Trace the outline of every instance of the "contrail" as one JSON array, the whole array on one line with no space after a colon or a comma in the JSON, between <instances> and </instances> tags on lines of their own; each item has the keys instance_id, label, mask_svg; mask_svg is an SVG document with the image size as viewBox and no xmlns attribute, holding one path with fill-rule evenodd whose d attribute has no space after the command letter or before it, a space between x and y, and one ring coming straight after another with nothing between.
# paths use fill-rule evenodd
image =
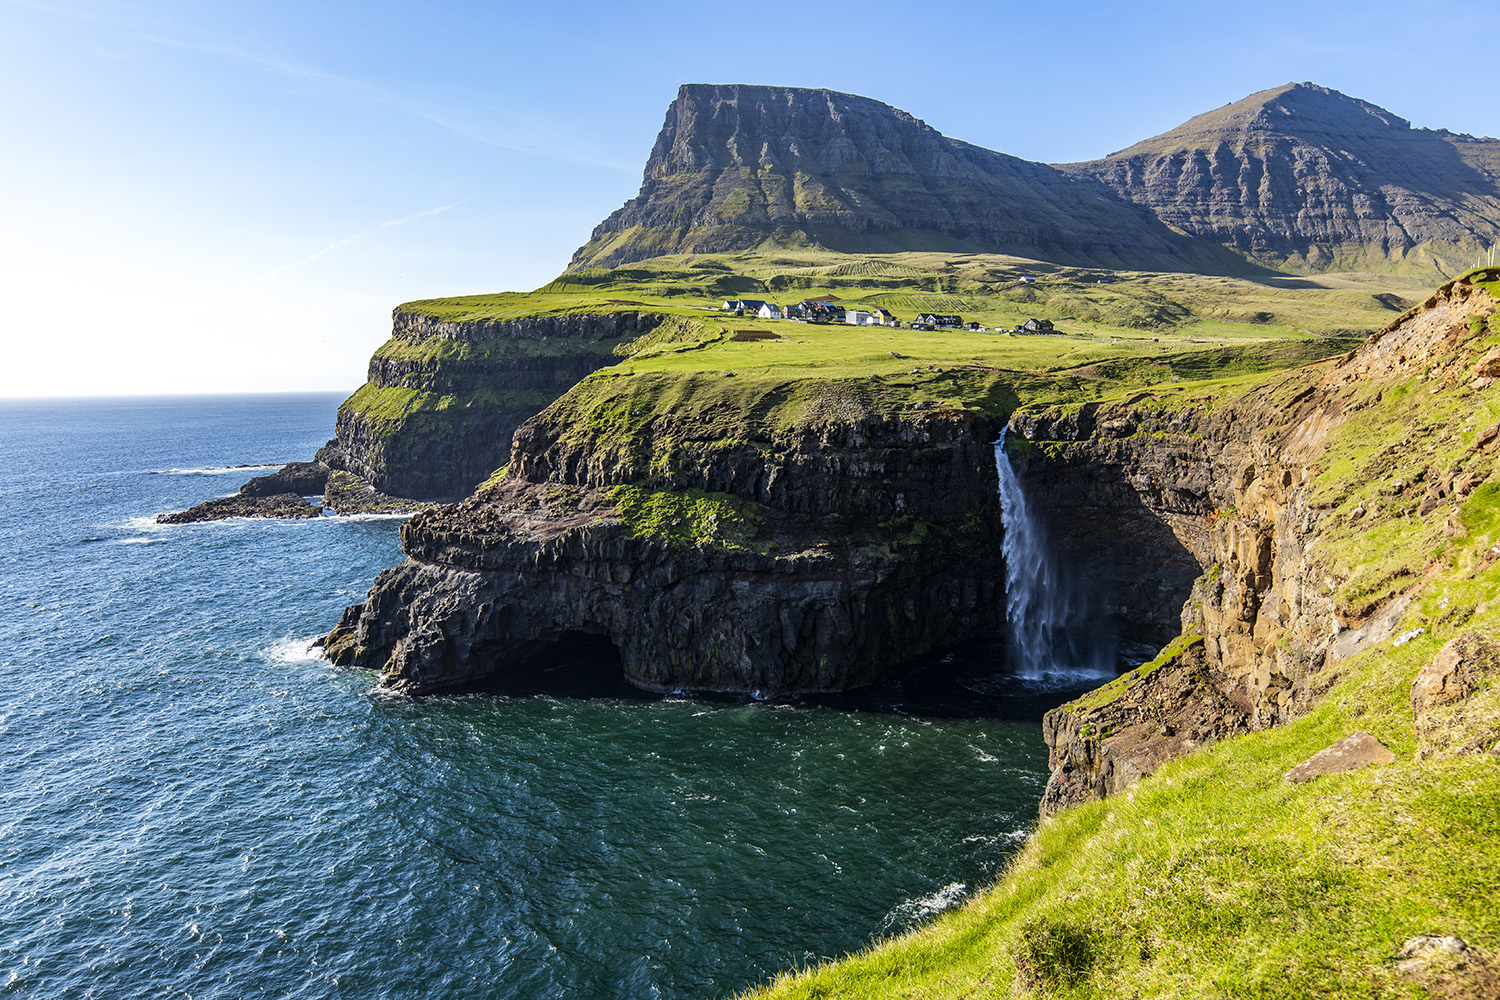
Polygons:
<instances>
[{"instance_id":1,"label":"contrail","mask_svg":"<svg viewBox=\"0 0 1500 1000\"><path fill-rule=\"evenodd\" d=\"M230 292L226 297L237 294L248 288L279 275L289 270L306 265L338 249L382 231L416 220L437 215L459 206L473 199L467 199L463 201L425 210L387 221L347 237L338 239L309 255L300 259L277 267L260 275Z\"/></svg>"}]
</instances>

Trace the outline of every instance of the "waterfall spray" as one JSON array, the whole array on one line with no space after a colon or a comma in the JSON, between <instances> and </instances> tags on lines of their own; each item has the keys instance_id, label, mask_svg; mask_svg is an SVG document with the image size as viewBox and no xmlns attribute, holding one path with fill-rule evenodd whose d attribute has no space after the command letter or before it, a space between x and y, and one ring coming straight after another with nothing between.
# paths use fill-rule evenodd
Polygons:
<instances>
[{"instance_id":1,"label":"waterfall spray","mask_svg":"<svg viewBox=\"0 0 1500 1000\"><path fill-rule=\"evenodd\" d=\"M1087 592L1054 560L1043 525L1033 514L1007 454L1004 430L995 448L1004 536L1002 549L1006 576L1006 607L1011 657L1018 673L1028 680L1063 679L1085 674L1113 676L1114 645L1090 610Z\"/></svg>"}]
</instances>

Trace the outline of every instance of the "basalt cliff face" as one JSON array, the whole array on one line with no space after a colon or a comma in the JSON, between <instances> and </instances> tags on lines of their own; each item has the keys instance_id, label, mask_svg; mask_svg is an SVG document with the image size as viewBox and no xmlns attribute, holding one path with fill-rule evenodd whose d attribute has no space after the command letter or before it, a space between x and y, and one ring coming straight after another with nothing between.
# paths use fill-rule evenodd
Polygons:
<instances>
[{"instance_id":1,"label":"basalt cliff face","mask_svg":"<svg viewBox=\"0 0 1500 1000\"><path fill-rule=\"evenodd\" d=\"M1472 423L1478 400L1500 374L1500 351L1492 347L1496 272L1478 272L1487 282L1456 281L1336 364L1318 364L1278 377L1228 405L1173 411L1152 395L1070 416L1037 415L1018 422L1031 439L1028 480L1053 498L1060 521L1073 525L1071 559L1087 563L1096 551L1109 578L1115 546L1152 529L1170 531L1179 544L1161 579L1178 584L1162 610L1182 593L1181 584L1198 565L1180 609L1182 634L1158 659L1077 701L1048 713L1043 726L1054 772L1043 802L1044 812L1117 792L1170 758L1206 741L1282 723L1303 712L1340 677L1340 664L1392 637L1443 542L1462 534L1461 503L1495 474L1500 425L1482 429ZM1403 402L1413 392L1429 397L1419 404Z\"/></svg>"},{"instance_id":2,"label":"basalt cliff face","mask_svg":"<svg viewBox=\"0 0 1500 1000\"><path fill-rule=\"evenodd\" d=\"M784 87L693 84L680 88L646 165L640 194L598 226L589 242L576 253L570 268L611 267L664 254L727 252L754 248L769 240L848 251L955 250L1002 252L1068 263L1175 270L1223 269L1225 262L1212 247L1182 236L1125 202L1096 180L949 139L908 113L870 99L832 91Z\"/></svg>"},{"instance_id":3,"label":"basalt cliff face","mask_svg":"<svg viewBox=\"0 0 1500 1000\"><path fill-rule=\"evenodd\" d=\"M463 503L415 516L402 530L407 561L380 576L365 603L351 607L324 643L333 661L376 668L390 690L422 693L506 678L582 636L604 636L619 654L625 680L648 690L752 692L767 696L843 690L879 681L925 653L998 630L1003 606L998 590L999 540L993 448L996 431L983 417L947 411L809 421L756 440L678 437L663 425L656 436L678 442L671 463L652 462L648 438L638 467L612 461L602 440L566 434L565 413L551 410L518 432L508 473ZM629 485L653 465L659 472L651 486Z\"/></svg>"},{"instance_id":4,"label":"basalt cliff face","mask_svg":"<svg viewBox=\"0 0 1500 1000\"><path fill-rule=\"evenodd\" d=\"M1376 106L1312 84L1290 84L1255 94L1099 161L1049 167L947 138L904 111L853 94L785 87L693 84L681 87L647 162L640 193L602 223L574 257L570 269L612 267L661 255L739 251L771 244L824 247L845 252L920 250L999 252L1067 264L1212 273L1270 268L1297 271L1372 269L1435 276L1459 272L1500 237L1500 141L1417 128Z\"/></svg>"},{"instance_id":5,"label":"basalt cliff face","mask_svg":"<svg viewBox=\"0 0 1500 1000\"><path fill-rule=\"evenodd\" d=\"M513 432L587 374L620 360L615 350L661 323L661 315L629 312L477 322L444 322L418 311L396 310L391 338L371 358L366 384L339 408L335 438L317 457L328 466L351 473L383 493L412 498L456 498L466 495L508 459Z\"/></svg>"},{"instance_id":6,"label":"basalt cliff face","mask_svg":"<svg viewBox=\"0 0 1500 1000\"><path fill-rule=\"evenodd\" d=\"M1270 89L1194 118L1175 129L1099 160L1067 167L1074 175L1094 178L1174 228L1275 267L1326 271L1390 267L1421 273L1461 270L1473 263L1475 253L1500 240L1500 141L1410 127L1407 121L1368 103L1307 82Z\"/></svg>"}]
</instances>

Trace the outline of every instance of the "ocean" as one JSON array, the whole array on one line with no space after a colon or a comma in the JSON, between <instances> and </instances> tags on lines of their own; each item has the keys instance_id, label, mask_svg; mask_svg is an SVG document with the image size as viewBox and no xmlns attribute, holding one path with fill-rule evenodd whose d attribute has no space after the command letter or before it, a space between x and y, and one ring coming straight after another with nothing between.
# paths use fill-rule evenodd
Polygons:
<instances>
[{"instance_id":1,"label":"ocean","mask_svg":"<svg viewBox=\"0 0 1500 1000\"><path fill-rule=\"evenodd\" d=\"M1039 714L1068 693L1029 686L1008 674L998 642L927 665L938 680L905 683L851 697L779 703L634 693L614 683L409 700L381 696L371 672L335 670L307 649L399 554L399 519L373 517L156 526L154 515L234 492L256 469L309 458L332 431L339 395L0 401L0 979L5 997L512 997L716 997L911 927L992 882L1031 829L1046 775Z\"/></svg>"}]
</instances>

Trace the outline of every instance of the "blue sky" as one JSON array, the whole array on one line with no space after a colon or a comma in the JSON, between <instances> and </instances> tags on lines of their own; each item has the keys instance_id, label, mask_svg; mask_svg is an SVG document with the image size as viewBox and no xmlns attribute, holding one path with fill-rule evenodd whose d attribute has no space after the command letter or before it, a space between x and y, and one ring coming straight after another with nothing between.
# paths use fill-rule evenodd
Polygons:
<instances>
[{"instance_id":1,"label":"blue sky","mask_svg":"<svg viewBox=\"0 0 1500 1000\"><path fill-rule=\"evenodd\" d=\"M1030 159L1057 163L1101 156L1259 89L1307 79L1378 104L1422 126L1500 136L1500 109L1474 95L1494 92L1492 52L1472 2L1246 3L778 2L739 6L668 2L543 4L195 0L0 0L0 125L0 217L6 365L0 365L0 396L353 389L388 331L390 308L409 299L535 287L559 273L594 225L638 190L642 165L680 82L734 82L828 87L874 98L910 111L947 135Z\"/></svg>"}]
</instances>

